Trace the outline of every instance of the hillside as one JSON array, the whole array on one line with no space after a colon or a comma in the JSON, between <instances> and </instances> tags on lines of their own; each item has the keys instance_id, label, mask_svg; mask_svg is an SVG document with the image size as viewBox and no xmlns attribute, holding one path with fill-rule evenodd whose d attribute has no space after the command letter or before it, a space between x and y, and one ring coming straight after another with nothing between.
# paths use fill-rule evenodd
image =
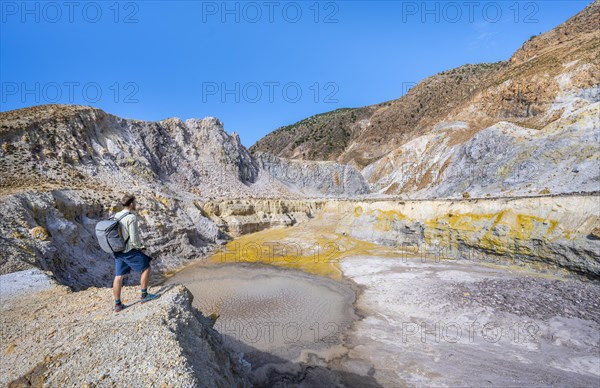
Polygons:
<instances>
[{"instance_id":1,"label":"hillside","mask_svg":"<svg viewBox=\"0 0 600 388\"><path fill-rule=\"evenodd\" d=\"M439 74L424 80L399 99L361 108L341 109L313 116L291 125L280 128L261 139L250 148L251 152L267 152L286 158L312 160L334 160L344 163L352 163L359 167L363 167L376 160L407 141L424 133L426 126L443 119L456 107L470 98L475 90L486 85L480 81L487 79L488 75L506 66L506 62L494 64L468 65Z\"/></svg>"},{"instance_id":2,"label":"hillside","mask_svg":"<svg viewBox=\"0 0 600 388\"><path fill-rule=\"evenodd\" d=\"M314 116L270 133L250 148L251 152L268 152L284 158L312 160L333 160L354 165L361 169L373 191L390 194L406 194L418 197L454 196L471 191L477 195L502 196L507 190L517 195L546 192L593 191L598 182L598 175L589 173L598 165L597 150L589 147L597 136L598 86L600 82L600 4L597 0L580 13L549 32L530 39L508 61L491 64L467 65L435 75L422 81L399 99L357 109L342 109ZM481 149L491 158L498 156L502 161L489 170L490 161L476 158L465 165L464 157L476 144L498 143L497 137L504 138L491 149ZM471 180L475 183L449 188L435 188L446 180L449 170L454 170L451 175L456 181ZM527 181L501 187L501 180L514 179L522 169L527 169ZM564 182L553 183L552 170L565 171ZM532 157L541 146L549 151L542 151L545 164ZM566 160L559 155L574 155L576 160ZM521 147L523 136L528 139L529 146ZM511 150L512 155L501 155L503 150ZM583 170L587 172L585 178L576 175ZM498 167L509 164L507 169L499 171Z\"/></svg>"}]
</instances>

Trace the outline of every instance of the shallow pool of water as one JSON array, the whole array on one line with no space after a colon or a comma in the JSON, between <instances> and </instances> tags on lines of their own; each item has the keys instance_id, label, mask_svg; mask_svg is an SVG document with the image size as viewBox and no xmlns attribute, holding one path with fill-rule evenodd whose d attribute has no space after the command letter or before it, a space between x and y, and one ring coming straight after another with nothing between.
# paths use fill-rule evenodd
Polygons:
<instances>
[{"instance_id":1,"label":"shallow pool of water","mask_svg":"<svg viewBox=\"0 0 600 388\"><path fill-rule=\"evenodd\" d=\"M317 356L325 361L343 352L342 335L350 323L357 318L354 313L355 292L349 284L291 269L283 269L258 263L239 263L216 266L194 265L181 271L168 280L168 284L184 284L194 295L193 303L204 315L219 314L215 327L223 335L226 342L234 349L245 353L247 359L256 367L260 364L289 361L296 362Z\"/></svg>"}]
</instances>

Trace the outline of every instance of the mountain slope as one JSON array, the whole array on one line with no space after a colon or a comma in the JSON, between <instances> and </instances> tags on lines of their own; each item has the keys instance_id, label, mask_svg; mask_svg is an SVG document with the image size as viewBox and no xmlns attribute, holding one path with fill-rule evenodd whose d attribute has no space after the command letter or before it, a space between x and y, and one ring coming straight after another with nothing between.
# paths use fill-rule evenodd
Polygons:
<instances>
[{"instance_id":1,"label":"mountain slope","mask_svg":"<svg viewBox=\"0 0 600 388\"><path fill-rule=\"evenodd\" d=\"M295 159L334 160L359 166L371 185L371 189L383 193L434 196L458 196L464 191L497 196L505 195L512 189L514 194L527 194L541 191L562 192L597 189L598 173L589 173L597 167L596 149L590 147L598 136L597 109L600 66L600 3L596 0L580 13L554 29L527 41L509 61L492 64L468 65L438 74L424 80L399 99L363 108L339 110L315 116L272 132L251 147L251 152L269 152L281 157ZM465 153L469 142L485 144L487 134L492 134L497 126L515 128L512 141L502 141L488 151L484 146L481 152L492 152L503 163L496 163L493 171L489 171L490 160L477 158L465 165L456 154ZM549 163L542 164L532 157L537 154L526 147L508 157L500 152L522 144L519 131L528 131L545 145L528 143L551 150L543 159ZM535 174L528 173L528 181L509 183L528 162L535 163ZM447 176L447 170L452 170L454 180L472 182L436 189ZM553 182L558 171L571 175L559 182ZM575 176L583 168L587 175L583 180ZM500 166L509 163L508 171L499 171ZM580 122L584 124L574 127L569 124ZM496 179L488 178L489 173L495 175ZM577 160L568 160L571 154Z\"/></svg>"},{"instance_id":2,"label":"mountain slope","mask_svg":"<svg viewBox=\"0 0 600 388\"><path fill-rule=\"evenodd\" d=\"M600 3L596 1L579 14L550 32L531 39L511 58L510 65L486 81L491 85L474 94L467 103L454 110L426 133L397 148L362 171L374 191L391 194L404 194L416 197L502 196L567 193L582 191L589 192L600 191L600 27Z\"/></svg>"},{"instance_id":3,"label":"mountain slope","mask_svg":"<svg viewBox=\"0 0 600 388\"><path fill-rule=\"evenodd\" d=\"M178 189L203 188L198 194L206 196L264 194L268 189L260 186L259 169L235 133L230 136L224 130L222 124L216 118L192 119L185 122L175 118L156 122L147 122L120 118L91 107L64 105L45 105L0 113L0 140L3 148L1 165L3 178L1 185L3 191L20 190L31 186L51 188L65 186L69 188L90 187L95 188L106 187L107 182L113 181L115 185L127 186L132 184L154 190L156 184L167 183ZM16 169L11 179L4 174L8 169ZM222 176L215 176L214 170L222 171Z\"/></svg>"},{"instance_id":4,"label":"mountain slope","mask_svg":"<svg viewBox=\"0 0 600 388\"><path fill-rule=\"evenodd\" d=\"M343 163L351 163L361 168L376 160L411 139L424 133L429 126L447 116L453 109L467 101L478 90L486 86L482 80L488 79L489 75L507 67L506 62L492 64L468 65L438 74L423 81L410 90L407 94L399 99L361 108L349 109L340 109L310 117L292 125L280 128L261 139L250 148L250 152L267 152L284 158L312 160L333 160Z\"/></svg>"}]
</instances>

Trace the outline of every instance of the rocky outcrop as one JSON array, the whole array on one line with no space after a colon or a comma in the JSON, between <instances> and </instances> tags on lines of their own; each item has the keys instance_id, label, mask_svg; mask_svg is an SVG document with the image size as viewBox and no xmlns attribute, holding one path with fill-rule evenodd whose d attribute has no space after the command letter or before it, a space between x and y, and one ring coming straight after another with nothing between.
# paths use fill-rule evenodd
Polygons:
<instances>
[{"instance_id":1,"label":"rocky outcrop","mask_svg":"<svg viewBox=\"0 0 600 388\"><path fill-rule=\"evenodd\" d=\"M78 289L94 286L109 286L113 277L114 265L111 255L102 251L97 243L94 231L95 224L100 220L108 217L111 212L119 208L117 195L87 190L55 190L44 193L31 191L7 196L0 201L0 230L4 237L0 265L0 272L5 273L35 267L51 271L62 283ZM219 239L224 238L223 234L211 220L203 216L193 203L175 199L168 199L148 193L139 196L140 208L138 212L144 241L148 248L148 254L154 258L153 265L156 279L191 260L201 258L211 251ZM40 238L41 230L45 231L44 238Z\"/></svg>"},{"instance_id":2,"label":"rocky outcrop","mask_svg":"<svg viewBox=\"0 0 600 388\"><path fill-rule=\"evenodd\" d=\"M340 218L335 231L358 239L402 248L410 255L416 254L426 260L466 260L476 262L490 261L502 264L513 263L576 273L595 279L600 279L600 241L593 237L594 230L600 225L600 203L597 195L536 198L508 199L435 200L431 201L340 201L328 203L323 209L324 214Z\"/></svg>"},{"instance_id":3,"label":"rocky outcrop","mask_svg":"<svg viewBox=\"0 0 600 388\"><path fill-rule=\"evenodd\" d=\"M353 166L323 161L319 162L285 159L267 153L257 152L252 155L257 159L259 165L273 177L287 186L291 191L298 192L306 196L348 196L361 195L369 193L369 186L358 170Z\"/></svg>"},{"instance_id":4,"label":"rocky outcrop","mask_svg":"<svg viewBox=\"0 0 600 388\"><path fill-rule=\"evenodd\" d=\"M205 198L231 196L286 196L287 190L276 182L265 182L256 163L235 133L231 135L226 133L221 122L214 118L182 120L176 118L155 122L147 122L120 118L90 107L62 105L45 105L14 111L4 112L0 114L2 152L0 188L5 192L19 191L31 188L44 189L66 188L70 189L91 188L96 191L105 190L153 191L164 196L176 196L182 192ZM12 176L7 175L12 167Z\"/></svg>"},{"instance_id":5,"label":"rocky outcrop","mask_svg":"<svg viewBox=\"0 0 600 388\"><path fill-rule=\"evenodd\" d=\"M3 236L0 253L0 274L36 267L52 271L61 282L76 289L109 285L113 274L113 264L110 256L99 249L93 230L95 223L120 209L119 200L124 193L134 193L138 199L142 233L158 277L208 253L218 241L227 238L214 222L201 214L193 201L225 196L246 197L294 196L283 185L263 171L241 143L237 134L228 135L216 118L181 120L169 119L158 122L146 122L119 118L90 107L59 105L47 105L0 113L0 209L0 230Z\"/></svg>"},{"instance_id":6,"label":"rocky outcrop","mask_svg":"<svg viewBox=\"0 0 600 388\"><path fill-rule=\"evenodd\" d=\"M212 328L213 322L191 306L192 296L184 287L178 286L162 289L163 295L158 300L145 304L133 304L116 315L110 309L111 293L109 289L91 289L74 293L62 286L48 285L31 292L13 285L44 274L17 273L0 276L3 299L11 289L10 299L3 300L1 308L3 356L0 360L0 384L4 386L26 386L141 385L152 386L251 387L247 375L248 365L240 356L225 348L220 335ZM134 289L125 288L123 300L134 301L138 293Z\"/></svg>"},{"instance_id":7,"label":"rocky outcrop","mask_svg":"<svg viewBox=\"0 0 600 388\"><path fill-rule=\"evenodd\" d=\"M257 199L250 200L244 199L230 199L232 200L203 202L197 201L195 204L202 214L207 217L229 235L234 236L255 232L272 227L291 226L306 221L314 216L325 204L325 200L291 200Z\"/></svg>"}]
</instances>

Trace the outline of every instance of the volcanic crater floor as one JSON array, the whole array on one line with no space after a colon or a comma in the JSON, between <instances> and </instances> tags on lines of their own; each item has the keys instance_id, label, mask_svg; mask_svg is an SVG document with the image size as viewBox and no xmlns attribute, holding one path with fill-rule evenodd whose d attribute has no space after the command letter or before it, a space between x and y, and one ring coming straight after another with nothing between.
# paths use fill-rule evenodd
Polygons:
<instances>
[{"instance_id":1,"label":"volcanic crater floor","mask_svg":"<svg viewBox=\"0 0 600 388\"><path fill-rule=\"evenodd\" d=\"M392 247L381 246L332 232L325 224L308 223L293 227L271 229L239 237L209 258L185 268L166 282L185 284L195 296L194 303L204 314L219 314L215 328L224 335L227 345L243 353L251 365L254 384L280 386L291 383L301 386L386 386L597 386L600 382L600 283L519 266L417 257Z\"/></svg>"}]
</instances>

